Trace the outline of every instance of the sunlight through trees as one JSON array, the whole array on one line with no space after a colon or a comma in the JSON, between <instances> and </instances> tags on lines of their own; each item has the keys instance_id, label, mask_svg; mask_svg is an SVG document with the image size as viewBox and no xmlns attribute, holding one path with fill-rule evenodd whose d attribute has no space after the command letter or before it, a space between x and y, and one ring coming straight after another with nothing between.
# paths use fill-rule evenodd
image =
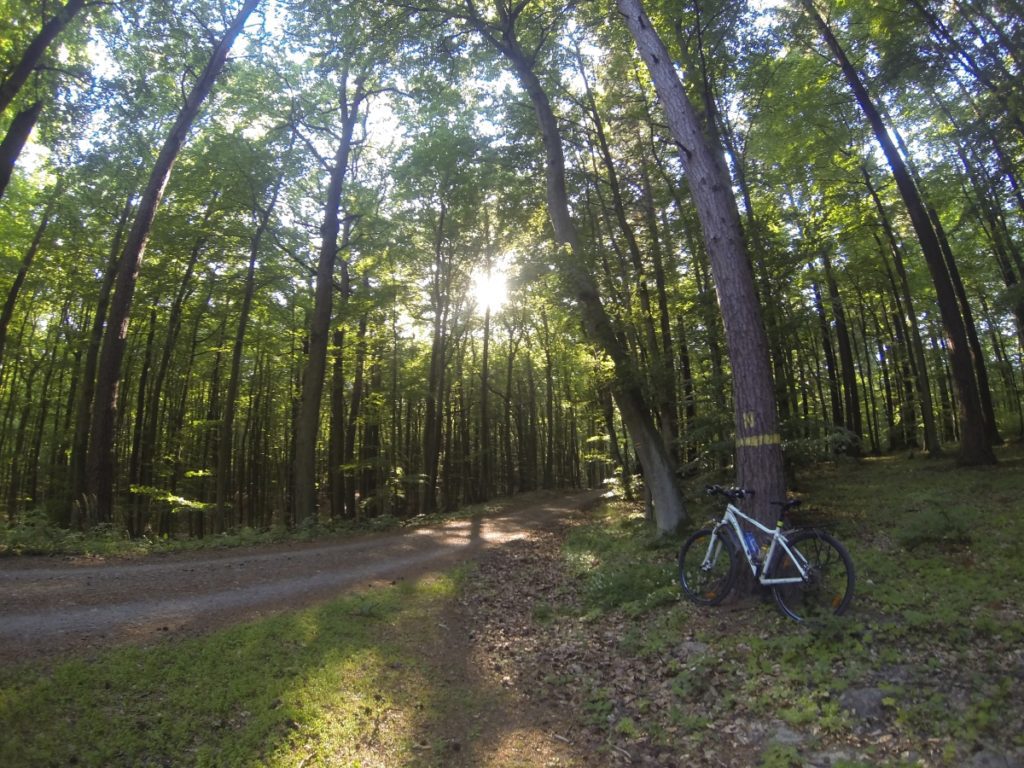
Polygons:
<instances>
[{"instance_id":1,"label":"sunlight through trees","mask_svg":"<svg viewBox=\"0 0 1024 768\"><path fill-rule=\"evenodd\" d=\"M1019 2L923 0L891 5L823 0L619 2L617 8L536 0L295 3L138 0L118 4L0 2L0 508L9 523L37 518L72 527L111 525L131 535L203 535L232 529L426 513L538 488L611 484L626 496L644 491L650 518L666 533L684 520L686 489L706 477L732 478L761 490L756 514L784 492L787 468L839 454L950 451L972 465L994 461L992 444L1023 436L1024 258L1023 9Z\"/></svg>"}]
</instances>

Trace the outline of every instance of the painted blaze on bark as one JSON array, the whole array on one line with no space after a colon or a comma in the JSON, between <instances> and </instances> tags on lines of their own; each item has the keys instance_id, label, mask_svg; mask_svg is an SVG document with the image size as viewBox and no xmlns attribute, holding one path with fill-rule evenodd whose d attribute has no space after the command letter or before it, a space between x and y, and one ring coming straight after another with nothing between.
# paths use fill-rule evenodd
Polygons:
<instances>
[{"instance_id":1,"label":"painted blaze on bark","mask_svg":"<svg viewBox=\"0 0 1024 768\"><path fill-rule=\"evenodd\" d=\"M736 434L737 484L756 491L747 510L760 521L772 522L777 510L769 502L784 499L785 487L781 444L766 333L763 326L753 273L744 242L739 216L725 164L703 133L699 119L681 84L667 49L643 9L641 0L617 0L618 6L648 68L677 146L701 226L710 260L726 335L733 377L734 419Z\"/></svg>"}]
</instances>

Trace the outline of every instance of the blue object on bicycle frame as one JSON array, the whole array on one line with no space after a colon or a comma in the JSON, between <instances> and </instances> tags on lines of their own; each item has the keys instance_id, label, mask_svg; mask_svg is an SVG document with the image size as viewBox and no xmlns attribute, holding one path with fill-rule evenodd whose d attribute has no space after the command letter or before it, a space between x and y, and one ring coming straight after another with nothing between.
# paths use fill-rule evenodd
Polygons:
<instances>
[{"instance_id":1,"label":"blue object on bicycle frame","mask_svg":"<svg viewBox=\"0 0 1024 768\"><path fill-rule=\"evenodd\" d=\"M756 538L752 532L745 532L744 536L746 547L751 558L757 560L759 553L759 549Z\"/></svg>"}]
</instances>

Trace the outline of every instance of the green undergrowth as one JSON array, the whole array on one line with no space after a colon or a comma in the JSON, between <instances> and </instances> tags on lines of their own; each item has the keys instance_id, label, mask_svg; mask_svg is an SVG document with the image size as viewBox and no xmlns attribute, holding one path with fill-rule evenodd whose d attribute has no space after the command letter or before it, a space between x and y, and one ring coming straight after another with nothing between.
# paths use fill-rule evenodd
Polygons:
<instances>
[{"instance_id":1,"label":"green undergrowth","mask_svg":"<svg viewBox=\"0 0 1024 768\"><path fill-rule=\"evenodd\" d=\"M436 724L466 716L464 709L486 707L485 694L463 688L448 691L424 648L444 641L437 611L455 594L460 575L456 574L383 588L314 608L228 629L203 638L145 648L123 648L48 666L26 665L0 670L0 754L5 768L27 766L298 766L415 765L446 746L435 742Z\"/></svg>"},{"instance_id":2,"label":"green undergrowth","mask_svg":"<svg viewBox=\"0 0 1024 768\"><path fill-rule=\"evenodd\" d=\"M592 621L624 621L616 650L626 662L665 671L661 714L644 718L622 706L615 709L616 721L645 723L643 738L675 748L712 749L722 729L741 721L750 734L751 765L803 765L827 749L846 748L850 765L960 765L981 749L1004 755L1024 755L1024 570L1019 555L1024 536L1024 449L1017 446L1000 449L998 467L959 468L952 459L881 457L814 468L798 478L805 505L799 523L831 529L849 548L857 569L857 595L849 613L811 631L782 617L768 595L757 595L709 609L685 602L675 582L675 549L681 541L657 542L643 521L639 505L609 504L594 522L571 532L564 556L580 584L581 610ZM720 513L720 505L701 495L689 506L693 529ZM771 739L780 724L801 734L796 744ZM609 728L608 740L623 744L624 735ZM869 710L858 712L855 701L870 700Z\"/></svg>"},{"instance_id":3,"label":"green undergrowth","mask_svg":"<svg viewBox=\"0 0 1024 768\"><path fill-rule=\"evenodd\" d=\"M640 615L659 605L675 603L677 598L671 560L676 543L663 537L654 536L642 515L636 514L634 505L612 502L595 514L590 525L575 529L566 543L566 554L572 574L583 581L587 607L596 614L616 607L632 615Z\"/></svg>"},{"instance_id":4,"label":"green undergrowth","mask_svg":"<svg viewBox=\"0 0 1024 768\"><path fill-rule=\"evenodd\" d=\"M281 543L329 540L364 533L380 532L442 524L451 520L464 519L499 512L510 503L511 499L496 499L489 502L471 505L452 511L409 517L386 515L361 519L322 520L291 528L282 525L264 529L238 527L220 534L212 534L199 538L183 535L160 535L150 532L135 538L129 537L123 526L107 523L99 524L86 531L68 529L54 524L43 510L34 510L23 513L14 521L0 527L0 556L33 555L51 555L97 557L141 557L149 554L272 545Z\"/></svg>"}]
</instances>

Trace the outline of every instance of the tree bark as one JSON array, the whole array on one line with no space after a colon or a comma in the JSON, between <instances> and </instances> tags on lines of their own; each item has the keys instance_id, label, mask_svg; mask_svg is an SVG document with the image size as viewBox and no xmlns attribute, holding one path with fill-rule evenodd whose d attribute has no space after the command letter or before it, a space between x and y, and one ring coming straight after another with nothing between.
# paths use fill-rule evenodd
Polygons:
<instances>
[{"instance_id":1,"label":"tree bark","mask_svg":"<svg viewBox=\"0 0 1024 768\"><path fill-rule=\"evenodd\" d=\"M16 114L4 138L0 144L0 199L2 199L12 175L15 164L41 113L43 105L43 101L37 101L30 106Z\"/></svg>"},{"instance_id":2,"label":"tree bark","mask_svg":"<svg viewBox=\"0 0 1024 768\"><path fill-rule=\"evenodd\" d=\"M638 0L617 0L617 5L649 71L679 150L710 258L732 364L737 458L737 483L757 491L748 509L758 520L772 522L778 511L769 502L785 499L784 466L767 337L763 326L751 263L747 255L736 202L727 169L703 133L698 115L683 88L668 52Z\"/></svg>"},{"instance_id":3,"label":"tree bark","mask_svg":"<svg viewBox=\"0 0 1024 768\"><path fill-rule=\"evenodd\" d=\"M0 114L6 109L39 64L47 48L86 4L86 0L70 0L47 20L28 46L20 59L0 85Z\"/></svg>"}]
</instances>

